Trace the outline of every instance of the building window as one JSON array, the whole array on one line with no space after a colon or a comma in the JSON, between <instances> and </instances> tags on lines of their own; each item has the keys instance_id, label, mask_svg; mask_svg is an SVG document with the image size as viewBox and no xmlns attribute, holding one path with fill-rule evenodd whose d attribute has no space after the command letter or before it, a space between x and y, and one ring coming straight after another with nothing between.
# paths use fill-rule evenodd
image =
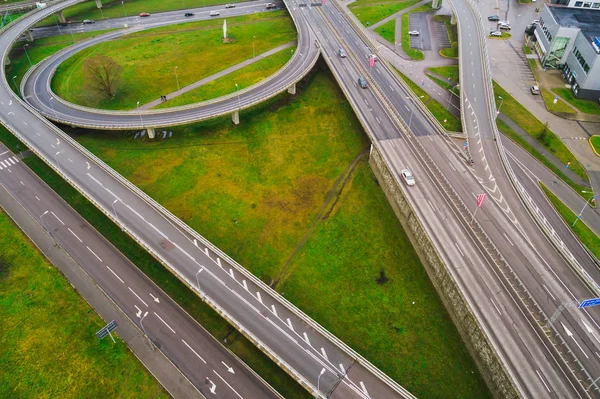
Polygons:
<instances>
[{"instance_id":1,"label":"building window","mask_svg":"<svg viewBox=\"0 0 600 399\"><path fill-rule=\"evenodd\" d=\"M592 8L596 9L600 8L600 3L593 3Z\"/></svg>"},{"instance_id":2,"label":"building window","mask_svg":"<svg viewBox=\"0 0 600 399\"><path fill-rule=\"evenodd\" d=\"M583 5L584 8L591 8L591 4L593 3L590 2L585 2Z\"/></svg>"},{"instance_id":3,"label":"building window","mask_svg":"<svg viewBox=\"0 0 600 399\"><path fill-rule=\"evenodd\" d=\"M582 7L583 3L582 1L577 1L574 6L577 7Z\"/></svg>"}]
</instances>

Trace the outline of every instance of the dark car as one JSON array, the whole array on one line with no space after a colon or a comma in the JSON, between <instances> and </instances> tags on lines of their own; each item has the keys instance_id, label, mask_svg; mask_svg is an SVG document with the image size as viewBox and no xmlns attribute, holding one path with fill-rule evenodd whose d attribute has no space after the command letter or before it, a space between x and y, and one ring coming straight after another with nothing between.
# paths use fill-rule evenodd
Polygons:
<instances>
[{"instance_id":1,"label":"dark car","mask_svg":"<svg viewBox=\"0 0 600 399\"><path fill-rule=\"evenodd\" d=\"M361 88L366 89L368 86L367 82L365 78L361 76L361 77L358 78L358 83Z\"/></svg>"},{"instance_id":2,"label":"dark car","mask_svg":"<svg viewBox=\"0 0 600 399\"><path fill-rule=\"evenodd\" d=\"M493 16L489 16L488 19L490 21L499 21L500 19L498 15L491 15Z\"/></svg>"},{"instance_id":3,"label":"dark car","mask_svg":"<svg viewBox=\"0 0 600 399\"><path fill-rule=\"evenodd\" d=\"M237 6L234 4L229 4L225 5L226 10L227 9L231 8L235 8Z\"/></svg>"},{"instance_id":4,"label":"dark car","mask_svg":"<svg viewBox=\"0 0 600 399\"><path fill-rule=\"evenodd\" d=\"M150 13L144 12L142 13L140 13L139 16L142 17L149 17L150 15Z\"/></svg>"},{"instance_id":5,"label":"dark car","mask_svg":"<svg viewBox=\"0 0 600 399\"><path fill-rule=\"evenodd\" d=\"M186 17L191 17L195 15L196 14L189 12L187 12L183 15Z\"/></svg>"}]
</instances>

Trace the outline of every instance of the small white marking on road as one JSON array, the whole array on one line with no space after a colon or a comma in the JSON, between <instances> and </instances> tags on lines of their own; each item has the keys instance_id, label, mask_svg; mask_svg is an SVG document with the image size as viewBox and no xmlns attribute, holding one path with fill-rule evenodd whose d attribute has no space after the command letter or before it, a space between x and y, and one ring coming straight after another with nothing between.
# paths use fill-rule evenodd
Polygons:
<instances>
[{"instance_id":1,"label":"small white marking on road","mask_svg":"<svg viewBox=\"0 0 600 399\"><path fill-rule=\"evenodd\" d=\"M228 382L224 379L214 370L212 371L230 388L239 398L243 399L243 398Z\"/></svg>"},{"instance_id":2,"label":"small white marking on road","mask_svg":"<svg viewBox=\"0 0 600 399\"><path fill-rule=\"evenodd\" d=\"M380 120L376 117L375 118L379 125L380 124L381 124Z\"/></svg>"},{"instance_id":3,"label":"small white marking on road","mask_svg":"<svg viewBox=\"0 0 600 399\"><path fill-rule=\"evenodd\" d=\"M3 161L0 161L0 164L4 167L8 167L11 165L6 166L8 165L5 165Z\"/></svg>"},{"instance_id":4,"label":"small white marking on road","mask_svg":"<svg viewBox=\"0 0 600 399\"><path fill-rule=\"evenodd\" d=\"M89 170L91 167L89 163L89 162L86 161L87 170Z\"/></svg>"},{"instance_id":5,"label":"small white marking on road","mask_svg":"<svg viewBox=\"0 0 600 399\"><path fill-rule=\"evenodd\" d=\"M406 105L404 105L407 111L410 111L409 107Z\"/></svg>"},{"instance_id":6,"label":"small white marking on road","mask_svg":"<svg viewBox=\"0 0 600 399\"><path fill-rule=\"evenodd\" d=\"M556 301L556 299L549 289L543 284L542 285L543 287L550 297L555 301Z\"/></svg>"},{"instance_id":7,"label":"small white marking on road","mask_svg":"<svg viewBox=\"0 0 600 399\"><path fill-rule=\"evenodd\" d=\"M182 341L196 356L206 364L208 363L192 348L191 347L186 341L182 339Z\"/></svg>"},{"instance_id":8,"label":"small white marking on road","mask_svg":"<svg viewBox=\"0 0 600 399\"><path fill-rule=\"evenodd\" d=\"M456 170L454 166L453 167L452 163L449 162L450 167L456 172Z\"/></svg>"},{"instance_id":9,"label":"small white marking on road","mask_svg":"<svg viewBox=\"0 0 600 399\"><path fill-rule=\"evenodd\" d=\"M294 329L290 319L288 318L287 317L287 322L289 327L293 332L294 330Z\"/></svg>"},{"instance_id":10,"label":"small white marking on road","mask_svg":"<svg viewBox=\"0 0 600 399\"><path fill-rule=\"evenodd\" d=\"M82 241L69 227L68 229L71 233L71 234L77 238L81 243Z\"/></svg>"},{"instance_id":11,"label":"small white marking on road","mask_svg":"<svg viewBox=\"0 0 600 399\"><path fill-rule=\"evenodd\" d=\"M9 158L6 159L7 163L7 165L8 163L10 167L11 163L13 165L17 164L16 163L13 159Z\"/></svg>"},{"instance_id":12,"label":"small white marking on road","mask_svg":"<svg viewBox=\"0 0 600 399\"><path fill-rule=\"evenodd\" d=\"M90 250L89 246L86 246L87 249L101 262L103 262L101 258L91 249Z\"/></svg>"},{"instance_id":13,"label":"small white marking on road","mask_svg":"<svg viewBox=\"0 0 600 399\"><path fill-rule=\"evenodd\" d=\"M7 169L9 173L11 173L13 172L9 169Z\"/></svg>"},{"instance_id":14,"label":"small white marking on road","mask_svg":"<svg viewBox=\"0 0 600 399\"><path fill-rule=\"evenodd\" d=\"M108 265L106 266L109 271L122 283L124 283L124 281L111 269Z\"/></svg>"},{"instance_id":15,"label":"small white marking on road","mask_svg":"<svg viewBox=\"0 0 600 399\"><path fill-rule=\"evenodd\" d=\"M230 274L233 279L235 280L235 278L233 270L230 268L229 271Z\"/></svg>"},{"instance_id":16,"label":"small white marking on road","mask_svg":"<svg viewBox=\"0 0 600 399\"><path fill-rule=\"evenodd\" d=\"M205 247L205 252L208 257L209 255L209 251L207 247Z\"/></svg>"},{"instance_id":17,"label":"small white marking on road","mask_svg":"<svg viewBox=\"0 0 600 399\"><path fill-rule=\"evenodd\" d=\"M175 334L176 332L155 312L153 312L163 323L166 326Z\"/></svg>"},{"instance_id":18,"label":"small white marking on road","mask_svg":"<svg viewBox=\"0 0 600 399\"><path fill-rule=\"evenodd\" d=\"M433 211L435 212L436 210L430 200L428 200L428 202Z\"/></svg>"},{"instance_id":19,"label":"small white marking on road","mask_svg":"<svg viewBox=\"0 0 600 399\"><path fill-rule=\"evenodd\" d=\"M303 332L303 335L306 342L311 346L312 346L308 337L307 333L305 332Z\"/></svg>"},{"instance_id":20,"label":"small white marking on road","mask_svg":"<svg viewBox=\"0 0 600 399\"><path fill-rule=\"evenodd\" d=\"M369 397L368 391L367 391L365 386L363 382L363 381L358 382L360 383L361 388L367 397Z\"/></svg>"},{"instance_id":21,"label":"small white marking on road","mask_svg":"<svg viewBox=\"0 0 600 399\"><path fill-rule=\"evenodd\" d=\"M248 291L248 288L246 280L244 280L242 281L244 288L244 289Z\"/></svg>"},{"instance_id":22,"label":"small white marking on road","mask_svg":"<svg viewBox=\"0 0 600 399\"><path fill-rule=\"evenodd\" d=\"M143 303L147 308L148 306L148 304L143 300L139 296L131 287L128 287L128 289Z\"/></svg>"},{"instance_id":23,"label":"small white marking on road","mask_svg":"<svg viewBox=\"0 0 600 399\"><path fill-rule=\"evenodd\" d=\"M342 363L340 363L339 366L340 369L343 374L347 373L346 372L344 367Z\"/></svg>"},{"instance_id":24,"label":"small white marking on road","mask_svg":"<svg viewBox=\"0 0 600 399\"><path fill-rule=\"evenodd\" d=\"M389 86L392 91L395 91L392 86Z\"/></svg>"},{"instance_id":25,"label":"small white marking on road","mask_svg":"<svg viewBox=\"0 0 600 399\"><path fill-rule=\"evenodd\" d=\"M463 256L464 258L464 255L462 251L456 242L455 241L455 245L462 257Z\"/></svg>"},{"instance_id":26,"label":"small white marking on road","mask_svg":"<svg viewBox=\"0 0 600 399\"><path fill-rule=\"evenodd\" d=\"M26 185L21 181L20 180L20 184L24 186Z\"/></svg>"},{"instance_id":27,"label":"small white marking on road","mask_svg":"<svg viewBox=\"0 0 600 399\"><path fill-rule=\"evenodd\" d=\"M62 225L66 225L65 224L60 218L57 218L59 217L52 212L54 211L51 211L51 213Z\"/></svg>"},{"instance_id":28,"label":"small white marking on road","mask_svg":"<svg viewBox=\"0 0 600 399\"><path fill-rule=\"evenodd\" d=\"M275 305L271 305L272 311L277 318L278 316L277 312L275 306Z\"/></svg>"},{"instance_id":29,"label":"small white marking on road","mask_svg":"<svg viewBox=\"0 0 600 399\"><path fill-rule=\"evenodd\" d=\"M26 122L24 121L23 120L24 125L28 126Z\"/></svg>"},{"instance_id":30,"label":"small white marking on road","mask_svg":"<svg viewBox=\"0 0 600 399\"><path fill-rule=\"evenodd\" d=\"M219 267L222 267L221 263L220 258L217 257L216 260Z\"/></svg>"},{"instance_id":31,"label":"small white marking on road","mask_svg":"<svg viewBox=\"0 0 600 399\"><path fill-rule=\"evenodd\" d=\"M35 196L36 199L41 202L40 198L37 196Z\"/></svg>"},{"instance_id":32,"label":"small white marking on road","mask_svg":"<svg viewBox=\"0 0 600 399\"><path fill-rule=\"evenodd\" d=\"M363 99L367 106L369 106L369 104L367 100L363 98Z\"/></svg>"},{"instance_id":33,"label":"small white marking on road","mask_svg":"<svg viewBox=\"0 0 600 399\"><path fill-rule=\"evenodd\" d=\"M256 295L257 295L257 299L258 299L261 304L262 302L262 301L261 297L260 292L257 292Z\"/></svg>"},{"instance_id":34,"label":"small white marking on road","mask_svg":"<svg viewBox=\"0 0 600 399\"><path fill-rule=\"evenodd\" d=\"M36 133L37 135L41 137L41 134L37 132Z\"/></svg>"},{"instance_id":35,"label":"small white marking on road","mask_svg":"<svg viewBox=\"0 0 600 399\"><path fill-rule=\"evenodd\" d=\"M68 157L68 161L72 163L74 162L69 158Z\"/></svg>"},{"instance_id":36,"label":"small white marking on road","mask_svg":"<svg viewBox=\"0 0 600 399\"><path fill-rule=\"evenodd\" d=\"M490 297L490 300L491 302L494 306L499 314L502 315L501 311L500 310L493 299L493 298Z\"/></svg>"},{"instance_id":37,"label":"small white marking on road","mask_svg":"<svg viewBox=\"0 0 600 399\"><path fill-rule=\"evenodd\" d=\"M551 391L539 372L537 369L536 372L538 375L538 376L542 382L548 392L550 393Z\"/></svg>"},{"instance_id":38,"label":"small white marking on road","mask_svg":"<svg viewBox=\"0 0 600 399\"><path fill-rule=\"evenodd\" d=\"M503 233L504 236L511 246L515 246L514 245L506 233Z\"/></svg>"},{"instance_id":39,"label":"small white marking on road","mask_svg":"<svg viewBox=\"0 0 600 399\"><path fill-rule=\"evenodd\" d=\"M328 357L323 347L321 347L321 352L323 356L327 361L328 359Z\"/></svg>"}]
</instances>

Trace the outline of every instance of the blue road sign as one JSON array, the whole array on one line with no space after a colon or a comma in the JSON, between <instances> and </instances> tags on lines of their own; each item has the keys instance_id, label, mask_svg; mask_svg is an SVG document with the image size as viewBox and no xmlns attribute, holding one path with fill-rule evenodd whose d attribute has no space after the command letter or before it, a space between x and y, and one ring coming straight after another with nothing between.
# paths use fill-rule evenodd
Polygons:
<instances>
[{"instance_id":1,"label":"blue road sign","mask_svg":"<svg viewBox=\"0 0 600 399\"><path fill-rule=\"evenodd\" d=\"M583 308L598 305L600 305L600 298L595 298L582 301L578 308Z\"/></svg>"}]
</instances>

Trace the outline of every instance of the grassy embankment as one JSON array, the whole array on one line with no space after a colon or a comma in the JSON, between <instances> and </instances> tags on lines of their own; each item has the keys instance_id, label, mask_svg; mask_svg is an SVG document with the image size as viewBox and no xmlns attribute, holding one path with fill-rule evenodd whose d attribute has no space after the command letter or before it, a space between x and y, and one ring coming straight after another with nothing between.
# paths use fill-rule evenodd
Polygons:
<instances>
[{"instance_id":1,"label":"grassy embankment","mask_svg":"<svg viewBox=\"0 0 600 399\"><path fill-rule=\"evenodd\" d=\"M577 215L572 211L544 185L540 183L540 186L549 200L568 226L569 225L571 229L578 238L594 255L598 259L600 259L600 239L581 219L573 226L571 225L575 222Z\"/></svg>"},{"instance_id":2,"label":"grassy embankment","mask_svg":"<svg viewBox=\"0 0 600 399\"><path fill-rule=\"evenodd\" d=\"M458 35L457 26L455 23L454 25L450 23L451 19L451 16L445 15L435 15L434 20L439 22L443 22L446 24L449 40L452 47L442 49L438 52L443 56L447 58L458 58Z\"/></svg>"},{"instance_id":3,"label":"grassy embankment","mask_svg":"<svg viewBox=\"0 0 600 399\"><path fill-rule=\"evenodd\" d=\"M104 132L84 134L78 137L79 141L266 282L276 279L280 292L418 396L435 398L466 397L489 397L489 393L385 198L363 158L354 170L349 166L369 145L349 105L330 77L320 71L311 81L307 88L294 97L280 96L242 115L242 124L232 127L228 118L173 129L172 140L133 141L130 135ZM135 262L162 285L174 279L153 261ZM192 312L222 340L227 330L223 322L203 322L207 317L197 304ZM165 290L176 298L186 298L186 308L200 301L188 297L188 292L176 282ZM114 226L108 236L119 245L122 240L119 229ZM390 280L381 286L376 283L382 267ZM348 177L347 186L335 184ZM268 377L270 372L258 370L261 375ZM250 364L252 357L241 355ZM284 396L291 397L279 387ZM333 247L337 256L332 258Z\"/></svg>"},{"instance_id":4,"label":"grassy embankment","mask_svg":"<svg viewBox=\"0 0 600 399\"><path fill-rule=\"evenodd\" d=\"M561 115L561 114L565 116L574 115L575 111L568 105L564 101L559 98L554 105L554 99L556 96L551 92L544 88L540 88L541 94L547 109L549 111L556 114Z\"/></svg>"},{"instance_id":5,"label":"grassy embankment","mask_svg":"<svg viewBox=\"0 0 600 399\"><path fill-rule=\"evenodd\" d=\"M600 115L600 105L596 101L586 100L582 100L575 97L571 89L565 88L551 88L552 92L559 96L581 112L591 114Z\"/></svg>"},{"instance_id":6,"label":"grassy embankment","mask_svg":"<svg viewBox=\"0 0 600 399\"><path fill-rule=\"evenodd\" d=\"M52 82L53 90L61 97L74 103L106 109L134 109L137 103L144 104L176 90L178 86L183 87L253 57L253 39L255 52L259 54L295 39L296 31L286 10L273 13L257 14L228 18L228 34L236 42L224 44L221 40L223 23L221 19L194 22L153 29L128 35L116 40L95 45L76 54L60 65ZM85 79L82 66L85 60L101 53L112 58L122 67L122 81L114 98L94 94L87 90L81 90ZM286 58L273 55L267 58L263 64L264 71L282 66ZM228 92L235 91L235 85L232 81ZM254 72L252 84L259 77ZM235 82L235 83L247 85L251 82Z\"/></svg>"},{"instance_id":7,"label":"grassy embankment","mask_svg":"<svg viewBox=\"0 0 600 399\"><path fill-rule=\"evenodd\" d=\"M107 337L101 341L96 340L95 333L106 324L73 289L57 269L51 266L6 215L0 210L0 315L1 325L0 332L0 398L20 398L69 397L92 398L102 397L125 398L131 397L153 399L170 397L147 371L121 340L115 344Z\"/></svg>"},{"instance_id":8,"label":"grassy embankment","mask_svg":"<svg viewBox=\"0 0 600 399\"><path fill-rule=\"evenodd\" d=\"M392 44L395 45L395 33L396 21L397 20L393 19L389 21L374 29L374 31L378 34L383 38Z\"/></svg>"},{"instance_id":9,"label":"grassy embankment","mask_svg":"<svg viewBox=\"0 0 600 399\"><path fill-rule=\"evenodd\" d=\"M398 12L419 2L421 0L396 1L398 0L358 0L347 6L350 10L358 19L363 25L368 26L376 23L387 17L388 17Z\"/></svg>"},{"instance_id":10,"label":"grassy embankment","mask_svg":"<svg viewBox=\"0 0 600 399\"><path fill-rule=\"evenodd\" d=\"M427 71L446 78L445 80L440 79L430 73L426 74L432 79L440 86L444 88L449 91L451 90L458 95L459 91L459 87L454 87L459 80L459 71L458 66L445 66L441 67L436 67L428 68Z\"/></svg>"}]
</instances>

